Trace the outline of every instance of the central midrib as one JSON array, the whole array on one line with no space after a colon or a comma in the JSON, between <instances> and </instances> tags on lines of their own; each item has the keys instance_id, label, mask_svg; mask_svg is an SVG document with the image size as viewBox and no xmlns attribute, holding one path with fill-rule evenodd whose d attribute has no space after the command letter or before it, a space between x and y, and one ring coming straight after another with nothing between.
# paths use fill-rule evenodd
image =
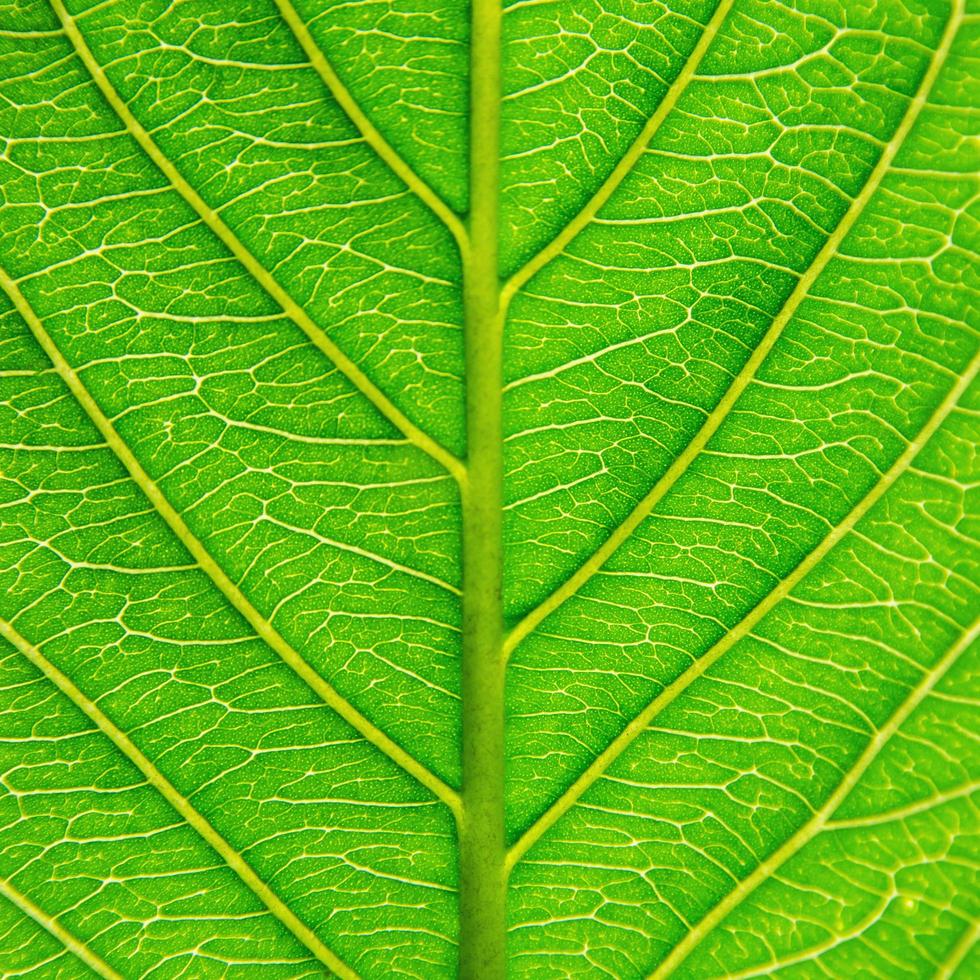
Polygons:
<instances>
[{"instance_id":1,"label":"central midrib","mask_svg":"<svg viewBox=\"0 0 980 980\"><path fill-rule=\"evenodd\" d=\"M463 639L462 654L462 806L459 818L460 938L459 975L466 980L500 980L506 973L505 932L504 739L504 676L502 588L502 331L501 286L498 268L498 181L500 94L500 42L501 8L499 0L472 0L468 239L462 247L466 389L466 472L461 482L462 504Z\"/></svg>"}]
</instances>

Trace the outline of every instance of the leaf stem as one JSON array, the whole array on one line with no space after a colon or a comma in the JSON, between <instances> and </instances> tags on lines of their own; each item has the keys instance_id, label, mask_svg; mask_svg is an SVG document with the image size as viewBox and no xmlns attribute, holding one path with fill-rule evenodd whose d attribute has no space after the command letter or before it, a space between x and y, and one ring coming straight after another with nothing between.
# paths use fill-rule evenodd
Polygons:
<instances>
[{"instance_id":1,"label":"leaf stem","mask_svg":"<svg viewBox=\"0 0 980 980\"><path fill-rule=\"evenodd\" d=\"M467 373L466 412L467 440L467 474L461 485L463 513L462 814L459 823L460 873L460 976L466 980L497 980L505 975L504 723L504 681L502 593L502 314L498 265L498 179L500 92L500 0L472 0L469 248L463 253L465 350Z\"/></svg>"}]
</instances>

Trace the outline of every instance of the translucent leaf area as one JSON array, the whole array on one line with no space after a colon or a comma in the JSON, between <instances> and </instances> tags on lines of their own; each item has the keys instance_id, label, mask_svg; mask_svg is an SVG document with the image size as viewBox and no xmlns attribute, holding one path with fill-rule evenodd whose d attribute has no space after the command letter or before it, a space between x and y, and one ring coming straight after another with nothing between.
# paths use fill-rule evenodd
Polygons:
<instances>
[{"instance_id":1,"label":"translucent leaf area","mask_svg":"<svg viewBox=\"0 0 980 980\"><path fill-rule=\"evenodd\" d=\"M980 458L980 178L980 1L971 0L336 0L0 0L0 977L471 980L980 977Z\"/></svg>"}]
</instances>

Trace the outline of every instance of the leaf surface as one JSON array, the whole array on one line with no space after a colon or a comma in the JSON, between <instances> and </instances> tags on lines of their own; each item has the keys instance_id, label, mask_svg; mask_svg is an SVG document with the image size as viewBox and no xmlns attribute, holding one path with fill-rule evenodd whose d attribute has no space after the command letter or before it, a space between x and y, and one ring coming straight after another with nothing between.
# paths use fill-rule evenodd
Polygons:
<instances>
[{"instance_id":1,"label":"leaf surface","mask_svg":"<svg viewBox=\"0 0 980 980\"><path fill-rule=\"evenodd\" d=\"M972 976L978 962L977 541L977 27L973 3L675 0L669 3L455 0L248 3L31 0L0 7L0 974L39 977L527 977Z\"/></svg>"}]
</instances>

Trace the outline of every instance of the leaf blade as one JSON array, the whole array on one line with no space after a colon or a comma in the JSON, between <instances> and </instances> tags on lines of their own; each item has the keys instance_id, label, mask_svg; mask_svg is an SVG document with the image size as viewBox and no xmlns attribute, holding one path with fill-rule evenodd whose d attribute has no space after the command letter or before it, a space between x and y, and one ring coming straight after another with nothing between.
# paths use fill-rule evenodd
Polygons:
<instances>
[{"instance_id":1,"label":"leaf blade","mask_svg":"<svg viewBox=\"0 0 980 980\"><path fill-rule=\"evenodd\" d=\"M154 142L150 135L136 119L111 84L61 0L51 0L66 33L102 94L123 123L126 130L167 177L180 195L201 219L310 339L344 374L379 411L412 441L435 459L458 478L461 471L459 461L414 424L384 395L354 362L350 360L254 257L216 212L206 204Z\"/></svg>"},{"instance_id":2,"label":"leaf blade","mask_svg":"<svg viewBox=\"0 0 980 980\"><path fill-rule=\"evenodd\" d=\"M126 758L138 768L148 781L180 815L222 858L227 864L264 904L317 959L344 980L358 976L328 949L316 936L255 873L243 858L163 775L117 726L35 647L22 637L6 620L0 619L0 636L17 649L105 734ZM59 929L55 921L48 919L45 926L90 966L103 976L114 977L118 975L64 931ZM24 904L25 911L35 907Z\"/></svg>"},{"instance_id":3,"label":"leaf blade","mask_svg":"<svg viewBox=\"0 0 980 980\"><path fill-rule=\"evenodd\" d=\"M652 700L623 730L572 785L515 844L508 858L509 866L513 866L556 821L561 818L619 756L689 685L698 679L746 635L828 555L842 539L847 536L910 466L934 433L938 430L972 385L980 368L979 354L962 378L953 387L927 423L894 464L812 551L728 632ZM956 657L963 650L956 646Z\"/></svg>"},{"instance_id":4,"label":"leaf blade","mask_svg":"<svg viewBox=\"0 0 980 980\"><path fill-rule=\"evenodd\" d=\"M977 185L973 158L975 18L962 7L889 0L865 7L717 0L477 3L468 19L455 0L398 0L397 4L260 0L231 16L202 0L166 5L54 0L76 50L47 3L31 0L0 33L0 267L0 435L0 622L24 653L0 656L0 876L117 975L320 976L334 954L353 976L754 976L771 971L964 975L976 956L975 650L961 646L979 607L975 494ZM7 902L0 968L71 977L88 968ZM270 889L279 918L207 847L194 822ZM465 161L465 58L470 57L470 149ZM192 820L176 819L154 780Z\"/></svg>"},{"instance_id":5,"label":"leaf blade","mask_svg":"<svg viewBox=\"0 0 980 980\"><path fill-rule=\"evenodd\" d=\"M961 4L952 14L941 42L899 125L858 193L811 263L806 268L763 336L712 410L679 455L627 517L573 575L523 618L510 633L505 644L508 654L540 623L568 597L578 591L652 511L707 445L746 387L755 377L770 351L829 262L833 258L888 172L925 104L945 60L962 19L963 12ZM730 5L722 3L716 12L717 23L712 23L692 58L700 60L713 38L714 32L727 15ZM652 132L643 134L643 147L648 143ZM695 60L689 75L698 67ZM616 189L614 184L604 200ZM595 211L605 202L600 200Z\"/></svg>"},{"instance_id":6,"label":"leaf blade","mask_svg":"<svg viewBox=\"0 0 980 980\"><path fill-rule=\"evenodd\" d=\"M54 364L55 369L130 475L201 569L230 603L292 670L328 705L363 736L443 801L455 814L459 808L458 794L390 738L344 698L291 647L266 618L261 615L232 581L186 524L120 437L54 343L14 282L0 266L0 285L28 324L32 333Z\"/></svg>"},{"instance_id":7,"label":"leaf blade","mask_svg":"<svg viewBox=\"0 0 980 980\"><path fill-rule=\"evenodd\" d=\"M117 980L120 976L59 924L48 916L37 906L5 880L0 877L0 894L59 941L62 945L95 974L107 980Z\"/></svg>"}]
</instances>

